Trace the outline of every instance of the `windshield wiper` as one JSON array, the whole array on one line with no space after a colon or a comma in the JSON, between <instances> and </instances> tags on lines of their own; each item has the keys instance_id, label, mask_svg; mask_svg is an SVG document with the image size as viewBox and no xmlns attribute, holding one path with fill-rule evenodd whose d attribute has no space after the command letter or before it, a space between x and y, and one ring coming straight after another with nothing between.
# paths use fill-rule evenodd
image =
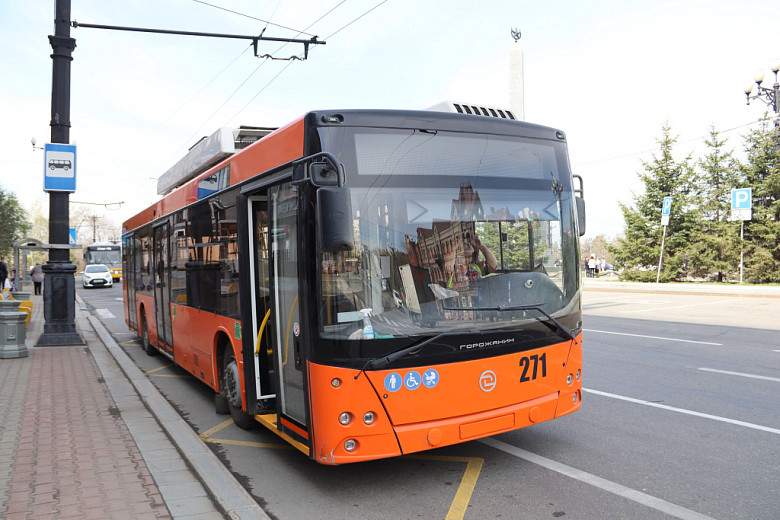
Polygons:
<instances>
[{"instance_id":1,"label":"windshield wiper","mask_svg":"<svg viewBox=\"0 0 780 520\"><path fill-rule=\"evenodd\" d=\"M563 336L572 340L576 340L573 331L564 325L558 320L546 312L541 307L548 302L542 302L538 303L521 305L507 305L476 307L444 307L444 310L455 311L495 311L502 312L507 311L530 310L536 310L545 316L548 320L552 321L559 331L563 333ZM546 322L542 322L551 329L555 330L553 326Z\"/></svg>"},{"instance_id":2,"label":"windshield wiper","mask_svg":"<svg viewBox=\"0 0 780 520\"><path fill-rule=\"evenodd\" d=\"M461 335L463 331L455 332L443 332L430 337L391 353L390 354L369 360L362 368L361 373L367 369L382 369L387 367L395 361L409 354L415 354L422 350L426 345L430 344L444 336L453 335Z\"/></svg>"}]
</instances>

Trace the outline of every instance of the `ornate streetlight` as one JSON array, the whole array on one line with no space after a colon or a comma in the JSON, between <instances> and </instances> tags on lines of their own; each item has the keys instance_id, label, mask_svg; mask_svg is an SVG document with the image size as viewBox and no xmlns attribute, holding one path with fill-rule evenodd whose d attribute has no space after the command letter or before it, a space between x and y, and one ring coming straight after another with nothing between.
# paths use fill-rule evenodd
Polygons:
<instances>
[{"instance_id":1,"label":"ornate streetlight","mask_svg":"<svg viewBox=\"0 0 780 520\"><path fill-rule=\"evenodd\" d=\"M774 73L775 79L773 86L769 88L762 86L765 76L763 71L757 72L754 78L755 83L756 93L753 95L754 86L752 83L744 89L746 96L748 106L753 99L758 99L771 107L777 116L780 115L780 83L778 83L778 73L780 70L780 60L777 60L771 67L772 72ZM776 126L780 126L780 117L776 117L774 122Z\"/></svg>"}]
</instances>

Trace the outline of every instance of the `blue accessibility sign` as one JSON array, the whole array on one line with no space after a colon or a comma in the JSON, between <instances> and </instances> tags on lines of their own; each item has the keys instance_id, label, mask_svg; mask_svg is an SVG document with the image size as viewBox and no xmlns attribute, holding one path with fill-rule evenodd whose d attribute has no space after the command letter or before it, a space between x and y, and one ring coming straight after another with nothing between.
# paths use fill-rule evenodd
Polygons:
<instances>
[{"instance_id":1,"label":"blue accessibility sign","mask_svg":"<svg viewBox=\"0 0 780 520\"><path fill-rule=\"evenodd\" d=\"M404 377L404 385L407 389L412 390L419 388L421 381L420 374L415 371L409 371Z\"/></svg>"},{"instance_id":2,"label":"blue accessibility sign","mask_svg":"<svg viewBox=\"0 0 780 520\"><path fill-rule=\"evenodd\" d=\"M399 390L402 386L402 379L399 373L392 372L385 377L384 382L385 389L390 392L395 392Z\"/></svg>"},{"instance_id":3,"label":"blue accessibility sign","mask_svg":"<svg viewBox=\"0 0 780 520\"><path fill-rule=\"evenodd\" d=\"M429 369L424 372L423 377L423 384L428 388L433 388L438 384L439 380L439 376L438 372L434 369Z\"/></svg>"}]
</instances>

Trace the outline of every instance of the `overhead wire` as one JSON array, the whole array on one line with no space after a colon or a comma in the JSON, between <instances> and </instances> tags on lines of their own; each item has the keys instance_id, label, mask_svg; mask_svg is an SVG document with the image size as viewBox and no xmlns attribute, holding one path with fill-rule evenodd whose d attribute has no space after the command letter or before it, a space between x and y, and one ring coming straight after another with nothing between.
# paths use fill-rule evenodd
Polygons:
<instances>
[{"instance_id":1,"label":"overhead wire","mask_svg":"<svg viewBox=\"0 0 780 520\"><path fill-rule=\"evenodd\" d=\"M238 111L227 121L231 121L242 112L264 91L285 71L286 71L293 62L292 60L272 78ZM351 25L376 9L388 1L389 0L383 0L376 5L349 22L325 38L326 41L329 40L334 36ZM344 0L338 4L307 27L306 29L308 29L328 15L341 5L347 1ZM283 45L279 50L285 46Z\"/></svg>"},{"instance_id":2,"label":"overhead wire","mask_svg":"<svg viewBox=\"0 0 780 520\"><path fill-rule=\"evenodd\" d=\"M266 24L266 28L270 25L283 29L298 33L299 34L305 34L311 36L315 36L312 34L304 32L306 31L301 31L265 20L229 9L201 0L193 0L194 2L205 5L211 7L244 17L256 20L262 22ZM276 9L275 7L274 12L275 14Z\"/></svg>"},{"instance_id":3,"label":"overhead wire","mask_svg":"<svg viewBox=\"0 0 780 520\"><path fill-rule=\"evenodd\" d=\"M152 135L160 129L184 108L188 105L195 99L218 78L222 75L248 51L251 47L251 45L246 47L229 63L224 67L207 82L196 92L180 105L153 129L140 138L136 141L136 145ZM118 156L110 162L109 166L115 162ZM171 160L170 156L167 161ZM146 183L138 183L144 185Z\"/></svg>"},{"instance_id":4,"label":"overhead wire","mask_svg":"<svg viewBox=\"0 0 780 520\"><path fill-rule=\"evenodd\" d=\"M203 127L211 121L251 78L259 71L261 67L267 63L270 58L266 55L263 60L238 86L228 97L205 121L197 130L184 141L185 145L178 147L176 152L171 157L175 157L179 150L188 143L192 141L196 136L202 132ZM291 65L292 61L290 61L264 86L241 109L228 120L228 122L232 120L242 112L250 104L277 78ZM310 24L303 30L297 32L296 36L303 34L310 34L307 30L330 14L337 8L344 4L347 0L343 0ZM283 43L274 53L280 52L289 43ZM169 158L167 162L172 159Z\"/></svg>"}]
</instances>

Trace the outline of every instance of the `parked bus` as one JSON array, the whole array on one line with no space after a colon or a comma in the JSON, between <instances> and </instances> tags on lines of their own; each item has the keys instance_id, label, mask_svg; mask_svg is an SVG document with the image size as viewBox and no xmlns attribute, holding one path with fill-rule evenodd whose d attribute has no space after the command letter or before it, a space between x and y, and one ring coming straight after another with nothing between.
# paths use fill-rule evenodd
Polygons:
<instances>
[{"instance_id":1,"label":"parked bus","mask_svg":"<svg viewBox=\"0 0 780 520\"><path fill-rule=\"evenodd\" d=\"M124 299L127 325L139 335L147 354L162 353L214 390L217 413L230 413L237 426L247 429L263 425L321 464L339 464L408 454L498 434L563 416L581 408L582 327L579 237L584 230L584 203L570 170L564 133L554 129L500 118L439 112L344 110L312 112L239 151L217 145L213 160L196 164L184 159L160 180L161 200L124 223Z\"/></svg>"},{"instance_id":2,"label":"parked bus","mask_svg":"<svg viewBox=\"0 0 780 520\"><path fill-rule=\"evenodd\" d=\"M121 246L117 244L107 243L95 243L84 247L84 259L85 265L98 264L104 264L109 268L114 282L118 282L122 277L122 257Z\"/></svg>"}]
</instances>

